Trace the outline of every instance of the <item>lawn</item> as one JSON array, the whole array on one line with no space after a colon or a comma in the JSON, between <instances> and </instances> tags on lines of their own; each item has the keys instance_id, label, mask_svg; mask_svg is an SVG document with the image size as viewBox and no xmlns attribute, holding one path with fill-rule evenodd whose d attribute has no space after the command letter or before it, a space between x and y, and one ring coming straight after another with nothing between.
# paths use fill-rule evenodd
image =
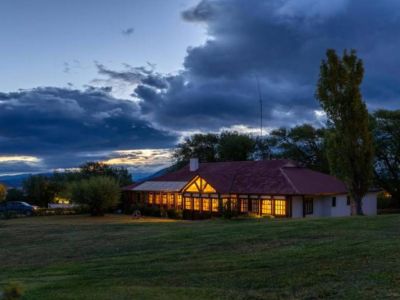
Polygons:
<instances>
[{"instance_id":1,"label":"lawn","mask_svg":"<svg viewBox=\"0 0 400 300\"><path fill-rule=\"evenodd\" d=\"M334 218L307 220L242 220L176 221L157 219L133 220L126 216L107 216L101 219L83 216L60 216L25 218L0 221L0 286L10 280L20 282L25 288L25 299L240 299L311 299L328 298L353 299L400 298L400 214L374 217Z\"/></svg>"}]
</instances>

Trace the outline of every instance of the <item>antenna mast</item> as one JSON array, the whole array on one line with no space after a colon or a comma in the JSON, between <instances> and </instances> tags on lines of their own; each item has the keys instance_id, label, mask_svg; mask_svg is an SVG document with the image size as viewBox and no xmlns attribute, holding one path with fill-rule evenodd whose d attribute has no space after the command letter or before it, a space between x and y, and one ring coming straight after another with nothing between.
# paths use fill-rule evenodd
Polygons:
<instances>
[{"instance_id":1,"label":"antenna mast","mask_svg":"<svg viewBox=\"0 0 400 300\"><path fill-rule=\"evenodd\" d=\"M259 80L258 76L256 74L257 89L259 98L260 110L260 138L262 138L263 134L263 104L261 92Z\"/></svg>"}]
</instances>

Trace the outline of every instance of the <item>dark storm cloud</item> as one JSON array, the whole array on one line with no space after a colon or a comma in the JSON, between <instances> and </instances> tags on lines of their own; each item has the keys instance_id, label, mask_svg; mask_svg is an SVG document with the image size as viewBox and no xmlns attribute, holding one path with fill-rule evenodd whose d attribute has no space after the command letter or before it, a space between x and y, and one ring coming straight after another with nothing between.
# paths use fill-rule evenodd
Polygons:
<instances>
[{"instance_id":1,"label":"dark storm cloud","mask_svg":"<svg viewBox=\"0 0 400 300\"><path fill-rule=\"evenodd\" d=\"M84 91L60 88L44 87L30 90L8 93L0 93L0 155L12 154L37 156L44 159L43 164L49 167L72 167L83 161L102 157L101 151L108 151L122 149L168 147L175 143L176 137L164 131L157 130L147 121L141 118L136 104L132 101L116 99L109 94L110 88L106 87L101 89L89 87Z\"/></svg>"},{"instance_id":2,"label":"dark storm cloud","mask_svg":"<svg viewBox=\"0 0 400 300\"><path fill-rule=\"evenodd\" d=\"M315 88L320 63L329 47L341 52L346 48L354 48L365 62L366 74L363 86L365 99L371 109L381 106L389 108L399 107L400 87L400 39L398 35L400 28L400 2L385 0L381 1L345 0L328 1L310 0L263 1L221 0L203 0L196 6L182 13L184 20L192 22L201 22L206 25L209 38L202 46L190 48L184 61L184 68L180 74L173 76L156 77L163 84L162 89L147 82L149 73L140 78L134 94L141 99L140 105L143 113L154 122L166 127L177 129L213 129L240 124L258 126L258 99L255 76L259 77L263 97L266 126L286 126L316 119L314 112L319 106L314 97Z\"/></svg>"}]
</instances>

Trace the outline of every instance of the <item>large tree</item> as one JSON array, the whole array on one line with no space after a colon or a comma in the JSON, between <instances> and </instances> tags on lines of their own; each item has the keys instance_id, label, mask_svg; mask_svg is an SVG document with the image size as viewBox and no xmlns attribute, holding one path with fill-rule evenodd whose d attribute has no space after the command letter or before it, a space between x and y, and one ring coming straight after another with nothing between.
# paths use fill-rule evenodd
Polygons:
<instances>
[{"instance_id":1,"label":"large tree","mask_svg":"<svg viewBox=\"0 0 400 300\"><path fill-rule=\"evenodd\" d=\"M225 131L220 134L220 139L218 147L218 159L221 161L242 161L251 159L255 151L256 144L254 139L250 136L246 134L242 134L237 132L233 132Z\"/></svg>"},{"instance_id":2,"label":"large tree","mask_svg":"<svg viewBox=\"0 0 400 300\"><path fill-rule=\"evenodd\" d=\"M376 181L381 187L391 194L393 199L398 207L400 204L400 110L391 111L385 110L378 110L372 115L373 125L373 130L375 142L375 169L374 167Z\"/></svg>"},{"instance_id":3,"label":"large tree","mask_svg":"<svg viewBox=\"0 0 400 300\"><path fill-rule=\"evenodd\" d=\"M186 137L182 143L178 144L173 154L173 156L179 168L180 167L188 163L190 159L196 157L202 162L213 162L217 161L217 149L219 142L219 135L211 133L206 134L195 134L189 137Z\"/></svg>"},{"instance_id":4,"label":"large tree","mask_svg":"<svg viewBox=\"0 0 400 300\"><path fill-rule=\"evenodd\" d=\"M317 87L316 96L325 112L328 118L327 147L328 158L331 171L345 182L351 197L353 214L362 215L362 198L368 191L372 178L373 152L373 140L370 128L368 111L362 97L360 89L364 73L363 61L357 57L355 50L348 52L344 51L343 56L339 57L334 50L330 49L327 53L327 58L321 62L319 81Z\"/></svg>"},{"instance_id":5,"label":"large tree","mask_svg":"<svg viewBox=\"0 0 400 300\"><path fill-rule=\"evenodd\" d=\"M329 167L326 155L324 138L325 132L325 128L315 128L309 124L303 124L289 129L285 128L280 128L272 131L266 139L270 149L272 149L271 156L275 158L285 158L294 160L307 167L322 172L329 172Z\"/></svg>"}]
</instances>

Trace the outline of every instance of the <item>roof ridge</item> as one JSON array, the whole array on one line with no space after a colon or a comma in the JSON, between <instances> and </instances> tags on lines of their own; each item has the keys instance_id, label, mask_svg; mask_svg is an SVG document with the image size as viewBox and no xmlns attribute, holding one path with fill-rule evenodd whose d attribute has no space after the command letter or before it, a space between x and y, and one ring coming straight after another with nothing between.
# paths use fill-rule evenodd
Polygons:
<instances>
[{"instance_id":1,"label":"roof ridge","mask_svg":"<svg viewBox=\"0 0 400 300\"><path fill-rule=\"evenodd\" d=\"M288 175L287 175L283 169L283 167L279 168L279 169L284 177L288 182L294 190L296 193L300 194L300 192L293 183L290 179Z\"/></svg>"}]
</instances>

